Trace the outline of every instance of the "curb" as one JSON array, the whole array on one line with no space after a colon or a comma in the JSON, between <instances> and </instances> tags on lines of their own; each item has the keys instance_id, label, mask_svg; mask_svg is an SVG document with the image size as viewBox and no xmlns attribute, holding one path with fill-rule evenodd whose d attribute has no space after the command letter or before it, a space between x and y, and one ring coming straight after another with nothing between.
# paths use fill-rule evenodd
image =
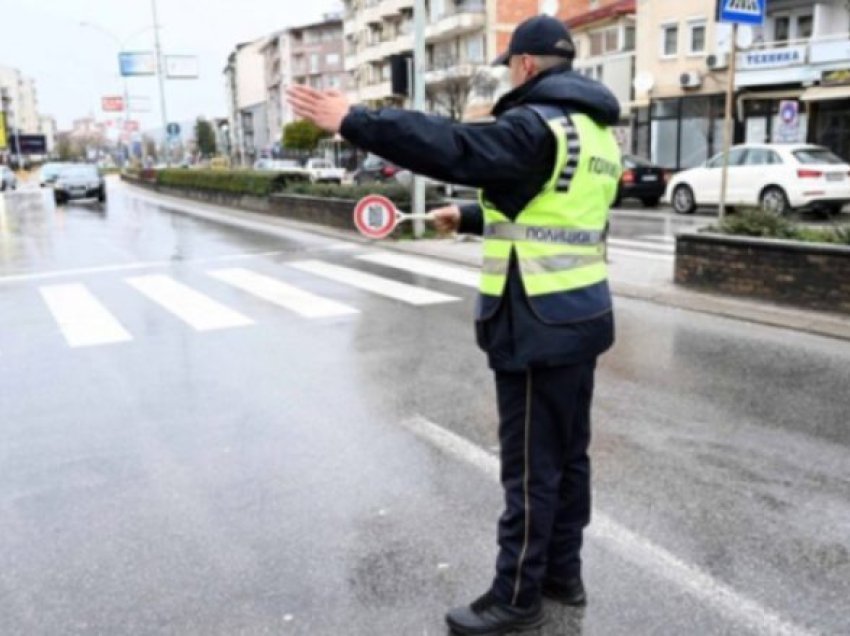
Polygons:
<instances>
[{"instance_id":1,"label":"curb","mask_svg":"<svg viewBox=\"0 0 850 636\"><path fill-rule=\"evenodd\" d=\"M667 287L649 287L611 281L612 293L617 296L690 311L842 340L850 341L850 318L830 313L795 309L779 305L681 289L671 284ZM275 227L305 232L369 246L379 246L383 249L437 259L459 265L476 268L480 266L480 256L471 256L458 253L447 253L443 248L429 249L425 245L438 245L451 239L434 239L422 244L412 240L378 241L367 239L353 231L337 229L253 212L207 204L150 191L124 183L127 190L142 193L148 197L160 199L164 208L183 214L205 218L213 222L228 224L228 218L210 219L208 214L198 214L185 209L186 204L198 209L207 208L209 213L227 215L234 221L229 224L261 233L273 233ZM248 229L240 223L251 223ZM481 242L476 237L473 242Z\"/></svg>"}]
</instances>

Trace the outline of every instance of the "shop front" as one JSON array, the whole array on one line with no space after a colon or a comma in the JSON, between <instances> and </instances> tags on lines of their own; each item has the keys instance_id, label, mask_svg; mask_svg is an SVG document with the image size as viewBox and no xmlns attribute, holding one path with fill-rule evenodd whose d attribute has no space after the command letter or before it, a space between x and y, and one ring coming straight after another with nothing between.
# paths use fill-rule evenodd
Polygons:
<instances>
[{"instance_id":1,"label":"shop front","mask_svg":"<svg viewBox=\"0 0 850 636\"><path fill-rule=\"evenodd\" d=\"M637 109L635 116L633 149L635 153L649 158L654 163L669 170L682 170L700 165L712 156L722 150L725 107L725 96L721 94L676 97L653 100L648 108Z\"/></svg>"}]
</instances>

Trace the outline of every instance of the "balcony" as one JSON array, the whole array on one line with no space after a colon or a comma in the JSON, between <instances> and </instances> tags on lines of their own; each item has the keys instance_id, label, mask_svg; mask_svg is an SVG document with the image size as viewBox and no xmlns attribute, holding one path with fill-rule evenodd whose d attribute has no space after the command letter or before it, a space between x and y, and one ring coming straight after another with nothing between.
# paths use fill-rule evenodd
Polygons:
<instances>
[{"instance_id":1,"label":"balcony","mask_svg":"<svg viewBox=\"0 0 850 636\"><path fill-rule=\"evenodd\" d=\"M392 94L390 81L383 81L381 82L361 86L357 92L359 100L364 101L376 101L383 100L390 97Z\"/></svg>"},{"instance_id":2,"label":"balcony","mask_svg":"<svg viewBox=\"0 0 850 636\"><path fill-rule=\"evenodd\" d=\"M425 79L426 85L433 87L437 87L448 83L455 80L467 80L473 77L483 65L483 61L481 64L463 63L451 65L447 66L443 64L433 65L425 72Z\"/></svg>"},{"instance_id":3,"label":"balcony","mask_svg":"<svg viewBox=\"0 0 850 636\"><path fill-rule=\"evenodd\" d=\"M452 7L435 21L426 26L426 39L429 43L454 38L460 35L472 32L486 28L486 7L484 2L476 1L461 2Z\"/></svg>"}]
</instances>

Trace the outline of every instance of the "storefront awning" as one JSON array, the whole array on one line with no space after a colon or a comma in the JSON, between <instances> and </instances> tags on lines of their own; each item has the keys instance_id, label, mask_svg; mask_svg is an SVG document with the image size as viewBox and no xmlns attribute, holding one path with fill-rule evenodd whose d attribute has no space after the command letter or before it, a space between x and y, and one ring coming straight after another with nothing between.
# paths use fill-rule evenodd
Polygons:
<instances>
[{"instance_id":1,"label":"storefront awning","mask_svg":"<svg viewBox=\"0 0 850 636\"><path fill-rule=\"evenodd\" d=\"M812 87L806 90L802 95L800 99L803 101L820 101L842 99L850 99L850 84L843 86L822 86Z\"/></svg>"}]
</instances>

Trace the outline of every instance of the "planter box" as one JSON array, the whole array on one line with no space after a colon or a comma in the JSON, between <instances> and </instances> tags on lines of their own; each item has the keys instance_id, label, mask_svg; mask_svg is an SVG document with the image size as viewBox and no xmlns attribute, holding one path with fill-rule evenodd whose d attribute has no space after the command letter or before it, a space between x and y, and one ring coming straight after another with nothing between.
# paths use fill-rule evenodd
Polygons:
<instances>
[{"instance_id":1,"label":"planter box","mask_svg":"<svg viewBox=\"0 0 850 636\"><path fill-rule=\"evenodd\" d=\"M761 299L809 308L850 314L850 247L846 246L703 233L676 236L675 283L702 290Z\"/></svg>"}]
</instances>

